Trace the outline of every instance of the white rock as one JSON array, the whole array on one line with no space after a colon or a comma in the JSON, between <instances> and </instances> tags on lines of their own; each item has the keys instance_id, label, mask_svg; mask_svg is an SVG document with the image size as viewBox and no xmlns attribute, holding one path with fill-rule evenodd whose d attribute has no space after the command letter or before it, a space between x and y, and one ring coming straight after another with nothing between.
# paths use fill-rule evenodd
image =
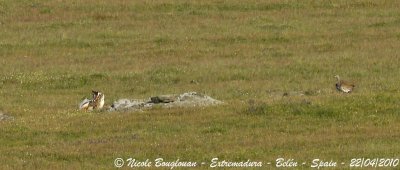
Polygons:
<instances>
[{"instance_id":1,"label":"white rock","mask_svg":"<svg viewBox=\"0 0 400 170\"><path fill-rule=\"evenodd\" d=\"M210 96L199 94L196 92L188 92L178 95L159 95L162 96L176 96L176 100L166 103L155 103L154 104L150 97L150 99L146 100L136 99L120 99L114 102L112 106L109 110L110 111L118 111L122 110L129 111L140 111L144 109L148 109L153 107L155 106L159 106L162 108L185 107L202 107L222 104L223 102L220 101L212 98ZM159 97L157 96L151 98L153 98L153 99Z\"/></svg>"}]
</instances>

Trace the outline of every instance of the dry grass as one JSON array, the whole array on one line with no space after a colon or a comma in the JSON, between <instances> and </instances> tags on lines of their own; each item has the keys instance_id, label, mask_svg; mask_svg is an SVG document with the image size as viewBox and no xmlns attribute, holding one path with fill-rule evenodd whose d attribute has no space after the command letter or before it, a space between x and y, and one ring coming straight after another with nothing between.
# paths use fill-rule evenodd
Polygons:
<instances>
[{"instance_id":1,"label":"dry grass","mask_svg":"<svg viewBox=\"0 0 400 170\"><path fill-rule=\"evenodd\" d=\"M160 157L170 160L179 158L191 161L209 161L214 157L231 160L246 160L273 161L279 157L294 158L301 161L309 161L316 158L349 162L353 157L398 157L399 117L399 58L398 54L400 33L398 1L277 1L197 1L193 2L176 0L156 1L52 1L36 0L32 1L1 1L0 7L0 109L16 118L12 121L0 122L1 167L5 169L41 169L112 168L114 159L118 157L134 157L142 160ZM77 105L84 96L89 97L91 88L105 92L107 105L118 98L142 98L154 95L192 91L202 92L228 103L222 106L207 108L175 109L156 109L138 113L78 112ZM334 88L335 74L356 83L356 90L350 95L339 94ZM199 84L191 84L193 79Z\"/></svg>"}]
</instances>

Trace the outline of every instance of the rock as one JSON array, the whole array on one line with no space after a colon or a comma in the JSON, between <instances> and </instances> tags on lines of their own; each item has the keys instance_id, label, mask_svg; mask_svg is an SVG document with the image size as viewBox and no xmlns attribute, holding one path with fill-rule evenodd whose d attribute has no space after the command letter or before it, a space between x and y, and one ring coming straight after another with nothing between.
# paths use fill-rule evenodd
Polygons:
<instances>
[{"instance_id":1,"label":"rock","mask_svg":"<svg viewBox=\"0 0 400 170\"><path fill-rule=\"evenodd\" d=\"M140 111L141 109L151 107L148 101L141 100L135 99L130 100L128 99L119 99L119 100L114 102L109 110L110 111L127 110L129 110Z\"/></svg>"},{"instance_id":2,"label":"rock","mask_svg":"<svg viewBox=\"0 0 400 170\"><path fill-rule=\"evenodd\" d=\"M188 92L178 95L161 95L152 97L148 100L134 99L120 99L114 102L109 111L122 111L126 110L131 111L141 111L144 109L148 109L156 106L161 108L184 107L195 107L199 106L201 107L221 104L224 102L217 100L205 95L199 94L196 92Z\"/></svg>"},{"instance_id":3,"label":"rock","mask_svg":"<svg viewBox=\"0 0 400 170\"><path fill-rule=\"evenodd\" d=\"M176 101L176 96L174 95L161 95L159 96L151 97L151 99L150 99L152 103L170 103Z\"/></svg>"},{"instance_id":4,"label":"rock","mask_svg":"<svg viewBox=\"0 0 400 170\"><path fill-rule=\"evenodd\" d=\"M174 106L183 107L189 107L202 106L206 106L222 104L222 102L218 100L214 99L209 96L203 95L196 92L186 92L188 93L184 93L178 96L178 102L171 103L169 107L176 107Z\"/></svg>"},{"instance_id":5,"label":"rock","mask_svg":"<svg viewBox=\"0 0 400 170\"><path fill-rule=\"evenodd\" d=\"M15 118L13 117L8 115L0 111L0 121L14 120L13 119Z\"/></svg>"}]
</instances>

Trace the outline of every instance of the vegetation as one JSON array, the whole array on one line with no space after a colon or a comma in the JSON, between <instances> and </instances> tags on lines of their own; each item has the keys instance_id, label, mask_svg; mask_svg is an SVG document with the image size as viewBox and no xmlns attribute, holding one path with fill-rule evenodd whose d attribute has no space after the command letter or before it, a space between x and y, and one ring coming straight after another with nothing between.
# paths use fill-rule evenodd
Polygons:
<instances>
[{"instance_id":1,"label":"vegetation","mask_svg":"<svg viewBox=\"0 0 400 170\"><path fill-rule=\"evenodd\" d=\"M174 0L152 1L143 0L133 1L120 0L114 1L97 0L75 1L22 0L16 1L6 0L0 2L0 110L16 118L11 121L0 121L0 168L5 169L107 169L114 168L114 159L118 157L126 159L130 157L140 160L163 158L172 162L179 158L185 161L209 162L215 156L221 160L274 162L279 157L292 158L300 162L317 158L349 163L351 158L396 158L400 152L398 141L400 134L399 75L400 69L399 50L400 38L399 1L338 0L330 1L231 0L227 1L217 0L188 1ZM92 89L104 91L107 105L120 98L145 98L155 95L197 91L221 100L226 104L216 107L194 108L155 109L142 112L77 112L77 104L85 97L89 97ZM343 94L336 91L334 75L339 75L344 79L354 82L356 86L352 94Z\"/></svg>"}]
</instances>

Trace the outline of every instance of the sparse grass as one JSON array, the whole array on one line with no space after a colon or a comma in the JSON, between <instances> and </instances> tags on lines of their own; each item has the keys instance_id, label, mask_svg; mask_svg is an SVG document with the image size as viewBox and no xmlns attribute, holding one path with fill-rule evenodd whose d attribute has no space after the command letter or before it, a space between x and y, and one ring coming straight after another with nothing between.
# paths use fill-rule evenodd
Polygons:
<instances>
[{"instance_id":1,"label":"sparse grass","mask_svg":"<svg viewBox=\"0 0 400 170\"><path fill-rule=\"evenodd\" d=\"M399 76L400 66L398 53L400 37L398 1L280 1L240 0L220 1L182 1L176 0L154 1L106 1L100 0L78 1L0 1L0 109L4 112L15 117L13 121L0 122L0 168L8 169L112 169L115 157L127 158L132 157L142 160L160 157L172 161L180 158L187 161L208 162L215 157L222 159L244 161L248 159L266 162L282 157L305 161L316 158L349 162L351 158L366 157L399 158L398 138L400 134ZM160 108L132 113L84 112L76 111L77 105L83 97L89 97L92 88L105 92L107 105L120 98L145 98L153 95L197 91L224 101L225 105L207 108L165 109ZM333 77L337 74L356 83L356 88L353 94L341 94L335 91Z\"/></svg>"}]
</instances>

